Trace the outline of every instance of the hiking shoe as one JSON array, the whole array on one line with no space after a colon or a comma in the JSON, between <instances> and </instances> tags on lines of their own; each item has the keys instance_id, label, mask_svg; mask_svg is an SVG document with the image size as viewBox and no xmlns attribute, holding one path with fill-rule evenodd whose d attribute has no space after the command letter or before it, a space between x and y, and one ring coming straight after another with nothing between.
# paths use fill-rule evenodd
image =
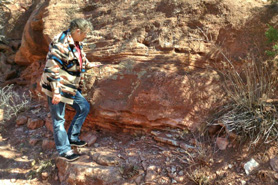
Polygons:
<instances>
[{"instance_id":1,"label":"hiking shoe","mask_svg":"<svg viewBox=\"0 0 278 185\"><path fill-rule=\"evenodd\" d=\"M74 151L71 150L67 152L60 155L60 157L70 162L70 161L74 161L78 159L79 157L79 155L72 152Z\"/></svg>"},{"instance_id":2,"label":"hiking shoe","mask_svg":"<svg viewBox=\"0 0 278 185\"><path fill-rule=\"evenodd\" d=\"M87 143L87 142L80 140L76 141L70 141L70 145L73 146L82 147L88 144Z\"/></svg>"}]
</instances>

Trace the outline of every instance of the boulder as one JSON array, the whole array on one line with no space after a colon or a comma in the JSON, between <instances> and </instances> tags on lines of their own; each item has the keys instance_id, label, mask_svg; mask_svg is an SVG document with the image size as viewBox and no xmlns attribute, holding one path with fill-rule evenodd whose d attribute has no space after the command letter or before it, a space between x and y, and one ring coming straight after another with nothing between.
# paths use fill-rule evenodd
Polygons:
<instances>
[{"instance_id":1,"label":"boulder","mask_svg":"<svg viewBox=\"0 0 278 185\"><path fill-rule=\"evenodd\" d=\"M36 129L42 127L44 124L45 123L44 120L42 120L38 118L29 118L27 124L27 126L28 128L34 130L32 129Z\"/></svg>"},{"instance_id":2,"label":"boulder","mask_svg":"<svg viewBox=\"0 0 278 185\"><path fill-rule=\"evenodd\" d=\"M89 184L119 184L125 182L121 175L119 168L120 167L110 166L104 166L98 165L98 164L91 161L89 156L84 155L82 156L81 156L79 160L70 163L66 161L61 158L57 158L56 163L58 170L59 179L62 184L70 184L68 185L78 184L82 185Z\"/></svg>"},{"instance_id":3,"label":"boulder","mask_svg":"<svg viewBox=\"0 0 278 185\"><path fill-rule=\"evenodd\" d=\"M30 138L29 143L30 145L35 146L39 141L39 139L35 138Z\"/></svg>"},{"instance_id":4,"label":"boulder","mask_svg":"<svg viewBox=\"0 0 278 185\"><path fill-rule=\"evenodd\" d=\"M19 125L23 125L27 123L28 119L26 116L23 115L19 116L16 120L16 124Z\"/></svg>"},{"instance_id":5,"label":"boulder","mask_svg":"<svg viewBox=\"0 0 278 185\"><path fill-rule=\"evenodd\" d=\"M44 139L42 143L42 149L45 150L54 149L56 145L55 144L54 140Z\"/></svg>"},{"instance_id":6,"label":"boulder","mask_svg":"<svg viewBox=\"0 0 278 185\"><path fill-rule=\"evenodd\" d=\"M47 129L53 133L53 126L52 119L47 117L45 120L45 125Z\"/></svg>"},{"instance_id":7,"label":"boulder","mask_svg":"<svg viewBox=\"0 0 278 185\"><path fill-rule=\"evenodd\" d=\"M225 150L227 147L229 143L228 139L227 138L217 137L216 139L216 143L219 149L221 150Z\"/></svg>"},{"instance_id":8,"label":"boulder","mask_svg":"<svg viewBox=\"0 0 278 185\"><path fill-rule=\"evenodd\" d=\"M85 135L81 135L81 139L85 141L86 141L88 146L92 146L96 141L97 140L97 136L92 133L86 133Z\"/></svg>"}]
</instances>

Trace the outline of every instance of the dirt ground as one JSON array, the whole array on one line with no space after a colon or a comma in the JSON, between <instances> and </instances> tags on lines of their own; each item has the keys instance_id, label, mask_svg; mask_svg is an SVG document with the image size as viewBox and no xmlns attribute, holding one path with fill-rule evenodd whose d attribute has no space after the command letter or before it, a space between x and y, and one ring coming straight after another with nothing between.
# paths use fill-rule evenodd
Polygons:
<instances>
[{"instance_id":1,"label":"dirt ground","mask_svg":"<svg viewBox=\"0 0 278 185\"><path fill-rule=\"evenodd\" d=\"M201 136L197 133L194 134L185 130L166 128L164 131L158 130L147 133L141 132L115 133L98 128L92 133L98 138L92 146L83 148L79 152L83 155L91 156L89 160L99 163L108 163L99 159L96 162L95 154L100 154L104 151L109 151L115 154L120 161L120 166L122 178L126 182L121 184L225 184L278 184L278 173L274 170L277 165L274 160L271 167L270 161L274 159L278 152L277 143L265 144L255 148L249 148L249 145L229 144L226 150L220 151L216 145L214 136ZM0 145L0 184L60 184L57 163L58 155L54 147L45 147L43 144L44 140L53 140L52 132L48 130L45 126L32 130L28 129L27 125L17 126L15 118L1 126ZM258 162L260 165L247 176L244 170L244 164L253 158ZM47 110L42 108L40 114L47 115ZM29 115L32 110L26 113L21 114ZM184 143L178 146L174 143ZM105 158L111 161L112 159Z\"/></svg>"}]
</instances>

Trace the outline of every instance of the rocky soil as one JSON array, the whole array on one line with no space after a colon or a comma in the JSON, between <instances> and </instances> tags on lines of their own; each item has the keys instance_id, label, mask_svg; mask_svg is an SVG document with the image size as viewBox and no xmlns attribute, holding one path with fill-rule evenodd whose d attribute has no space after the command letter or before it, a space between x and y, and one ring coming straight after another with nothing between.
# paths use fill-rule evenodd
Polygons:
<instances>
[{"instance_id":1,"label":"rocky soil","mask_svg":"<svg viewBox=\"0 0 278 185\"><path fill-rule=\"evenodd\" d=\"M268 24L277 24L277 14L276 7L260 0L238 0L234 1L226 0L215 0L197 1L187 0L181 1L159 0L149 0L139 1L129 0L108 1L104 0L98 1L51 0L49 1L32 1L32 6L26 3L31 15L26 12L21 16L29 15L23 31L20 34L16 28L12 31L22 35L20 49L13 55L15 64L27 67L18 71L17 76L9 77L10 83L22 84L27 81L35 95L40 95L39 79L45 63L45 56L48 50L48 44L54 35L67 28L69 21L74 18L84 17L91 21L95 28L86 41L86 52L89 60L99 62L106 65L99 70L89 72L86 79L87 89L82 92L88 93L87 97L94 109L91 113L91 118L88 122L88 126L94 127L95 124L112 130L119 127L126 128L145 128L150 129L170 126L177 128L198 128L225 99L221 86L221 78L219 71L227 61L223 58L221 51L236 65L240 65L248 56L257 57L265 51L268 46L264 34Z\"/></svg>"},{"instance_id":2,"label":"rocky soil","mask_svg":"<svg viewBox=\"0 0 278 185\"><path fill-rule=\"evenodd\" d=\"M227 61L223 58L222 51L237 68L250 56L264 59L264 51L270 47L266 42L264 34L268 24L276 26L278 22L277 5L259 0L184 0L180 1L160 0L90 1L58 0L41 1L35 0L8 0L4 7L1 0L0 39L0 88L13 83L17 92L32 91L32 102L20 114L0 124L0 184L116 184L189 184L278 184L278 143L274 142L250 148L248 144L240 143L232 138L217 134L218 127L207 129L205 126L209 117L225 100L219 73ZM87 147L73 150L82 155L78 161L69 163L59 158L55 149L50 116L43 96L38 85L44 65L45 56L48 49L47 45L56 33L66 28L74 14L74 18L85 17L93 23L95 29L86 41L86 52L89 59L104 64L101 68L89 70L86 79L86 97L91 104L92 109L83 127L81 137L89 143ZM71 109L67 108L67 127L74 114ZM7 115L3 115L0 108L0 121Z\"/></svg>"},{"instance_id":3,"label":"rocky soil","mask_svg":"<svg viewBox=\"0 0 278 185\"><path fill-rule=\"evenodd\" d=\"M79 149L74 148L75 152L81 154L80 159L70 163L58 157L55 147L47 110L42 102L33 102L27 112L23 112L18 117L13 119L1 126L0 145L0 184L7 184L82 184L105 184L109 185L124 184L136 185L151 184L254 184L278 184L278 160L277 156L278 150L277 143L251 148L247 145L232 142L216 135L208 136L209 135L200 136L187 130L167 128L163 130L153 130L149 132L140 132L132 130L128 133L117 133L96 127L95 130L82 129L81 137L88 142L89 146ZM246 163L253 158L259 165L247 171ZM68 128L69 121L66 125Z\"/></svg>"}]
</instances>

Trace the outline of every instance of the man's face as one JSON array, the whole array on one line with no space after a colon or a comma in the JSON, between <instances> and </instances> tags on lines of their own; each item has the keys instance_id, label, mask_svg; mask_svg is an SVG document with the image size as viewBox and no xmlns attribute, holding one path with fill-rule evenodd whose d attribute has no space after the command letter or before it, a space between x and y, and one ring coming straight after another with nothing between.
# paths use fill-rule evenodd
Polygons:
<instances>
[{"instance_id":1,"label":"man's face","mask_svg":"<svg viewBox=\"0 0 278 185\"><path fill-rule=\"evenodd\" d=\"M82 41L86 38L88 31L87 30L82 32L80 29L76 29L74 32L73 36L72 34L74 41L82 42L80 41Z\"/></svg>"}]
</instances>

